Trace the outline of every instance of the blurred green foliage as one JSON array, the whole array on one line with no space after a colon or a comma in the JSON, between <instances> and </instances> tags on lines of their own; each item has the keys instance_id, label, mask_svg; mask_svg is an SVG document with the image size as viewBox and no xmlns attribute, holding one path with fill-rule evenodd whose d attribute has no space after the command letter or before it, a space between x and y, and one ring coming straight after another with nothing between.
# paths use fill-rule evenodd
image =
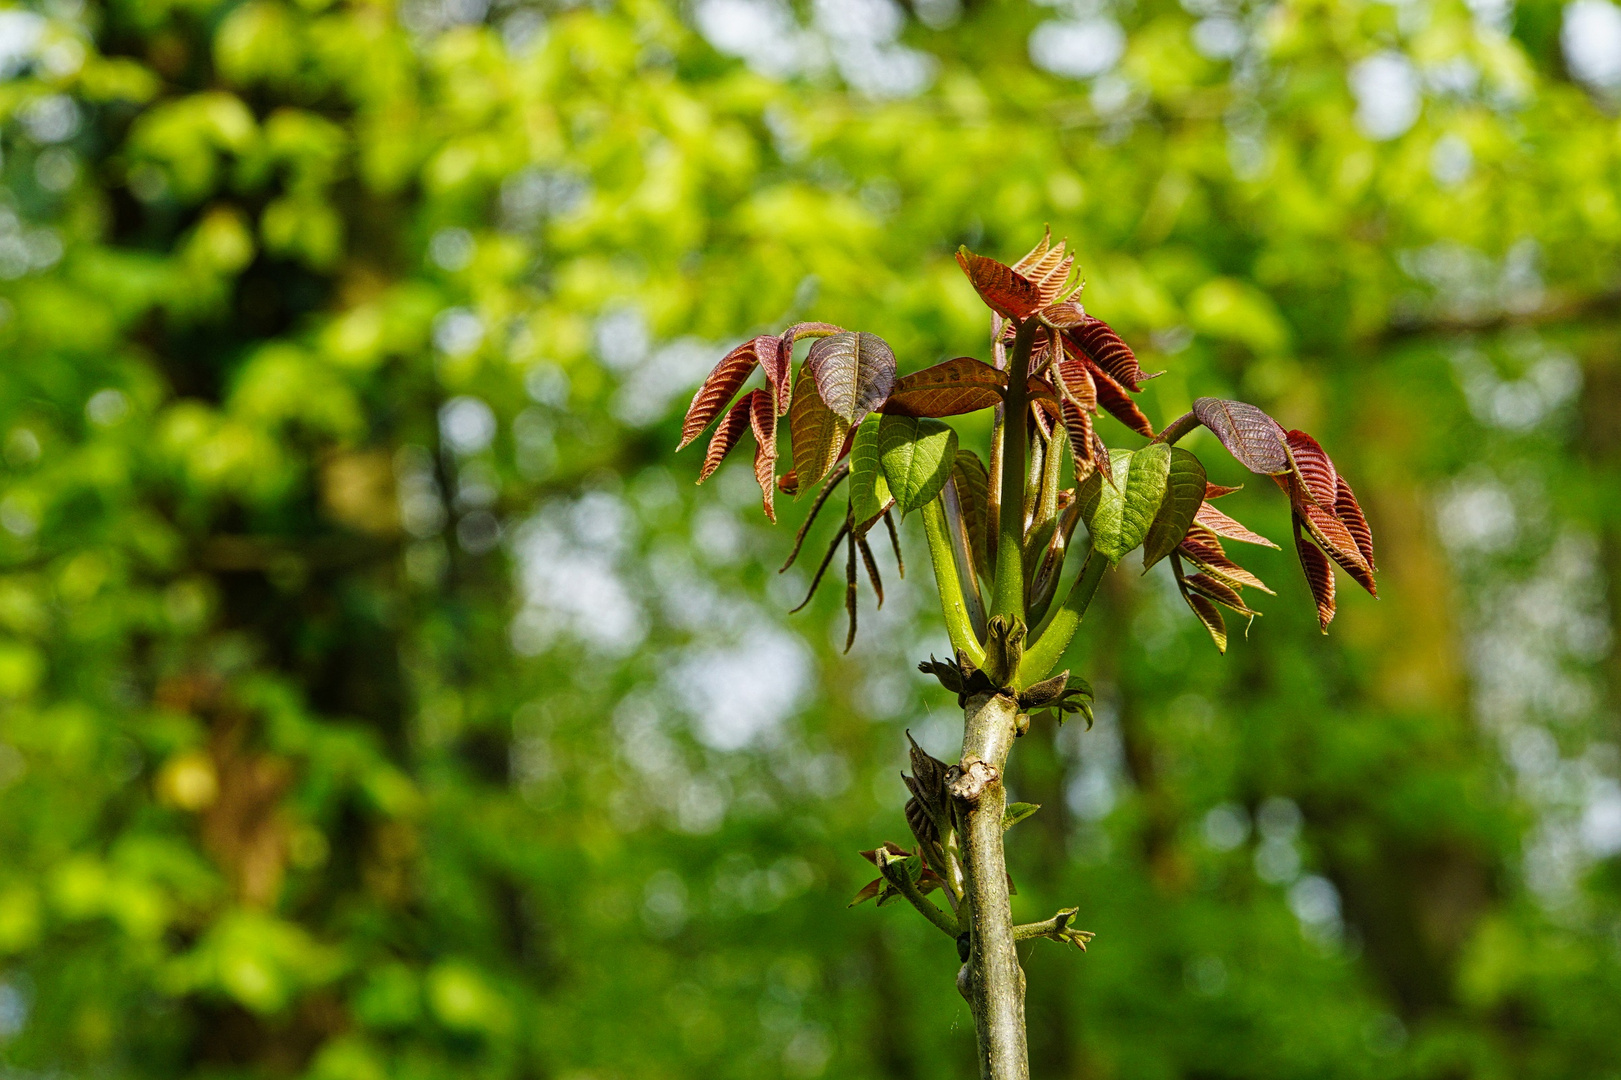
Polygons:
<instances>
[{"instance_id":1,"label":"blurred green foliage","mask_svg":"<svg viewBox=\"0 0 1621 1080\"><path fill-rule=\"evenodd\" d=\"M901 837L903 725L945 755L955 709L911 667L944 640L926 591L897 587L847 659L833 595L789 621L804 576L774 576L790 534L765 529L744 463L721 472L722 500L692 498L697 457L669 460L680 405L728 342L808 316L883 334L908 370L985 348L985 316L950 256L958 242L1011 259L1050 222L1080 250L1088 303L1166 372L1143 396L1158 424L1204 393L1240 395L1319 435L1370 509L1385 599L1350 596L1325 640L1286 552L1254 559L1280 596L1221 659L1160 575L1109 581L1072 657L1101 693L1096 729L1038 727L1020 745L1013 793L1044 808L1010 835L1020 919L1074 904L1096 939L1087 957L1036 941L1025 956L1038 1077L1621 1077L1621 794L1616 727L1621 383L1615 316L1621 185L1613 100L1572 80L1560 39L1571 12L1548 0L1070 5L731 4L590 6L309 0L54 0L0 10L0 698L0 1060L7 1076L968 1077L973 1037L949 949L906 911L842 908L866 875L855 850ZM1041 33L1099 22L1125 30L1123 55L1086 81L1045 74L1029 58ZM1243 492L1234 511L1281 540L1282 501ZM771 49L738 47L737 26L772 29ZM812 59L787 72L783 40Z\"/></svg>"}]
</instances>

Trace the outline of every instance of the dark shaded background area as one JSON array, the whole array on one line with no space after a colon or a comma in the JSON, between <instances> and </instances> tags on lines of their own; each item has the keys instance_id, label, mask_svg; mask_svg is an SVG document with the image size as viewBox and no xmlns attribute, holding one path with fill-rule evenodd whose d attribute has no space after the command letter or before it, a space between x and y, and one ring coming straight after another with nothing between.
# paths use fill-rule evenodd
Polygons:
<instances>
[{"instance_id":1,"label":"dark shaded background area","mask_svg":"<svg viewBox=\"0 0 1621 1080\"><path fill-rule=\"evenodd\" d=\"M1242 397L1319 436L1364 500L1379 544L1381 600L1342 587L1340 618L1320 637L1292 553L1263 551L1245 560L1278 594L1219 657L1162 572L1112 574L1070 657L1100 691L1095 727L1036 725L1015 754L1014 796L1043 806L1010 836L1018 918L1074 904L1097 938L1086 956L1038 941L1027 952L1034 1075L1045 1078L1621 1077L1621 752L1616 731L1621 188L1614 111L1621 74L1621 12L1606 0L1553 3L997 3L717 0L589 5L65 1L0 10L0 1066L7 1077L968 1077L973 1034L949 946L902 907L844 909L869 873L855 851L904 836L903 729L946 756L961 719L914 663L945 646L917 536L847 657L836 589L791 618L809 575L776 573L805 504L769 528L743 462L696 490L697 450L673 457L679 411L710 364L741 337L808 316L882 334L908 370L987 349L984 313L950 257L959 242L1012 260L1051 226L1079 250L1088 309L1118 327L1154 371L1144 409L1164 424L1202 393ZM1284 500L1254 484L1223 505L1286 542ZM1203 455L1222 483L1248 479L1218 451Z\"/></svg>"}]
</instances>

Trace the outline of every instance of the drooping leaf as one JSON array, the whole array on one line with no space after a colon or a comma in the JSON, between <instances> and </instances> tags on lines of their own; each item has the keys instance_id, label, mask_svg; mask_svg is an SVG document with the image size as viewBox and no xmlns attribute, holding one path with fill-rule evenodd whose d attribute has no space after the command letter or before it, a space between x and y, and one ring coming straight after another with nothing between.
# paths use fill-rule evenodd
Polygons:
<instances>
[{"instance_id":1,"label":"drooping leaf","mask_svg":"<svg viewBox=\"0 0 1621 1080\"><path fill-rule=\"evenodd\" d=\"M1185 577L1182 582L1183 587L1244 615L1253 616L1259 614L1246 605L1237 589L1207 574L1201 572Z\"/></svg>"},{"instance_id":2,"label":"drooping leaf","mask_svg":"<svg viewBox=\"0 0 1621 1080\"><path fill-rule=\"evenodd\" d=\"M1098 456L1097 451L1098 441L1092 423L1092 414L1066 399L1062 404L1062 418L1071 449L1077 480L1083 480L1097 468Z\"/></svg>"},{"instance_id":3,"label":"drooping leaf","mask_svg":"<svg viewBox=\"0 0 1621 1080\"><path fill-rule=\"evenodd\" d=\"M790 614L797 613L809 604L841 544L852 530L848 514L830 544L815 574L804 598L799 605L790 610Z\"/></svg>"},{"instance_id":4,"label":"drooping leaf","mask_svg":"<svg viewBox=\"0 0 1621 1080\"><path fill-rule=\"evenodd\" d=\"M707 448L704 462L697 482L701 484L711 476L744 433L750 427L751 413L751 401L748 396L739 400L728 412L712 436Z\"/></svg>"},{"instance_id":5,"label":"drooping leaf","mask_svg":"<svg viewBox=\"0 0 1621 1080\"><path fill-rule=\"evenodd\" d=\"M1278 546L1267 538L1250 530L1234 519L1206 501L1200 507L1195 516L1195 521L1219 536L1236 541L1270 547L1278 551ZM1206 499L1211 497L1207 490Z\"/></svg>"},{"instance_id":6,"label":"drooping leaf","mask_svg":"<svg viewBox=\"0 0 1621 1080\"><path fill-rule=\"evenodd\" d=\"M1101 370L1124 389L1133 393L1140 392L1140 383L1147 378L1131 349L1106 322L1087 315L1079 325L1066 329L1064 333L1067 344Z\"/></svg>"},{"instance_id":7,"label":"drooping leaf","mask_svg":"<svg viewBox=\"0 0 1621 1080\"><path fill-rule=\"evenodd\" d=\"M774 361L779 352L780 340L772 336L754 338L736 347L720 360L695 393L684 420L678 450L693 442L727 406L761 360L762 346Z\"/></svg>"},{"instance_id":8,"label":"drooping leaf","mask_svg":"<svg viewBox=\"0 0 1621 1080\"><path fill-rule=\"evenodd\" d=\"M1023 319L1042 306L1040 291L1032 281L996 260L970 252L966 247L960 247L956 255L957 261L984 302L1001 316L1014 319Z\"/></svg>"},{"instance_id":9,"label":"drooping leaf","mask_svg":"<svg viewBox=\"0 0 1621 1080\"><path fill-rule=\"evenodd\" d=\"M1338 477L1334 507L1335 516L1344 524L1356 543L1358 549L1371 571L1377 569L1375 561L1371 530L1353 491L1343 477Z\"/></svg>"},{"instance_id":10,"label":"drooping leaf","mask_svg":"<svg viewBox=\"0 0 1621 1080\"><path fill-rule=\"evenodd\" d=\"M960 414L993 407L1001 402L1008 375L972 357L959 357L897 379L881 409L884 413L920 417L940 417Z\"/></svg>"},{"instance_id":11,"label":"drooping leaf","mask_svg":"<svg viewBox=\"0 0 1621 1080\"><path fill-rule=\"evenodd\" d=\"M879 416L870 416L858 427L850 455L850 505L852 518L858 529L875 520L893 501L880 461L879 446Z\"/></svg>"},{"instance_id":12,"label":"drooping leaf","mask_svg":"<svg viewBox=\"0 0 1621 1080\"><path fill-rule=\"evenodd\" d=\"M1020 802L1015 802L1007 805L1004 811L1002 826L1004 831L1031 816L1040 809L1040 804Z\"/></svg>"},{"instance_id":13,"label":"drooping leaf","mask_svg":"<svg viewBox=\"0 0 1621 1080\"><path fill-rule=\"evenodd\" d=\"M1285 434L1295 472L1303 484L1306 493L1317 506L1331 514L1334 510L1338 481L1337 472L1330 458L1314 438L1302 431L1289 430Z\"/></svg>"},{"instance_id":14,"label":"drooping leaf","mask_svg":"<svg viewBox=\"0 0 1621 1080\"><path fill-rule=\"evenodd\" d=\"M1100 474L1089 477L1077 492L1082 514L1092 535L1093 550L1115 563L1142 543L1165 498L1171 461L1171 447L1163 443L1152 443L1135 452L1120 450L1110 451L1112 475L1116 478L1111 486Z\"/></svg>"},{"instance_id":15,"label":"drooping leaf","mask_svg":"<svg viewBox=\"0 0 1621 1080\"><path fill-rule=\"evenodd\" d=\"M1247 403L1205 397L1194 401L1193 411L1203 425L1213 432L1233 457L1253 472L1264 475L1282 475L1291 469L1284 430L1263 411Z\"/></svg>"},{"instance_id":16,"label":"drooping leaf","mask_svg":"<svg viewBox=\"0 0 1621 1080\"><path fill-rule=\"evenodd\" d=\"M762 491L763 505L767 517L775 524L774 496L776 485L776 423L777 415L772 395L763 390L754 390L744 399L750 401L750 421L757 445L754 463L755 477Z\"/></svg>"},{"instance_id":17,"label":"drooping leaf","mask_svg":"<svg viewBox=\"0 0 1621 1080\"><path fill-rule=\"evenodd\" d=\"M958 449L954 463L952 473L975 566L983 575L990 575L991 565L988 556L988 509L989 501L988 478L986 467L972 450Z\"/></svg>"},{"instance_id":18,"label":"drooping leaf","mask_svg":"<svg viewBox=\"0 0 1621 1080\"><path fill-rule=\"evenodd\" d=\"M879 610L883 607L885 596L881 576L872 550L866 539L863 537L856 540L856 545L862 559L869 581L873 588Z\"/></svg>"},{"instance_id":19,"label":"drooping leaf","mask_svg":"<svg viewBox=\"0 0 1621 1080\"><path fill-rule=\"evenodd\" d=\"M1253 587L1270 595L1274 592L1257 577L1231 560L1226 554L1217 536L1197 523L1189 531L1177 549L1179 553L1193 562L1203 571L1235 588Z\"/></svg>"},{"instance_id":20,"label":"drooping leaf","mask_svg":"<svg viewBox=\"0 0 1621 1080\"><path fill-rule=\"evenodd\" d=\"M1123 424L1142 435L1152 437L1154 433L1153 426L1127 391L1101 368L1088 362L1088 370L1095 384L1098 404Z\"/></svg>"},{"instance_id":21,"label":"drooping leaf","mask_svg":"<svg viewBox=\"0 0 1621 1080\"><path fill-rule=\"evenodd\" d=\"M1193 454L1180 447L1172 447L1166 494L1144 540L1143 551L1145 572L1177 548L1193 522L1196 512L1203 502L1206 481L1204 467Z\"/></svg>"},{"instance_id":22,"label":"drooping leaf","mask_svg":"<svg viewBox=\"0 0 1621 1080\"><path fill-rule=\"evenodd\" d=\"M1301 535L1297 524L1295 531L1295 544L1305 577L1314 599L1321 631L1326 634L1328 626L1335 614L1335 583L1330 562L1327 556L1312 543Z\"/></svg>"},{"instance_id":23,"label":"drooping leaf","mask_svg":"<svg viewBox=\"0 0 1621 1080\"><path fill-rule=\"evenodd\" d=\"M1184 588L1181 594L1209 634L1220 653L1225 654L1228 642L1228 637L1224 618L1216 605L1204 596Z\"/></svg>"},{"instance_id":24,"label":"drooping leaf","mask_svg":"<svg viewBox=\"0 0 1621 1080\"><path fill-rule=\"evenodd\" d=\"M1372 595L1377 596L1377 590L1372 571L1363 558L1354 536L1345 525L1336 518L1312 505L1306 505L1296 517L1306 525L1313 540L1359 584Z\"/></svg>"},{"instance_id":25,"label":"drooping leaf","mask_svg":"<svg viewBox=\"0 0 1621 1080\"><path fill-rule=\"evenodd\" d=\"M957 435L953 429L938 420L892 415L886 415L880 418L878 432L882 469L896 503L903 516L933 500L943 486L955 462L957 449Z\"/></svg>"},{"instance_id":26,"label":"drooping leaf","mask_svg":"<svg viewBox=\"0 0 1621 1080\"><path fill-rule=\"evenodd\" d=\"M858 424L868 413L884 403L895 381L896 361L893 351L882 338L867 332L841 332L821 339L812 346L804 365L814 376L816 389L821 399L832 412L851 426Z\"/></svg>"},{"instance_id":27,"label":"drooping leaf","mask_svg":"<svg viewBox=\"0 0 1621 1080\"><path fill-rule=\"evenodd\" d=\"M801 367L789 417L794 466L802 492L814 487L837 461L852 426L826 406L816 390L814 378L807 365Z\"/></svg>"},{"instance_id":28,"label":"drooping leaf","mask_svg":"<svg viewBox=\"0 0 1621 1080\"><path fill-rule=\"evenodd\" d=\"M778 572L785 573L795 562L808 532L835 488L849 473L848 463L841 463L831 471L819 491L797 533L790 553Z\"/></svg>"},{"instance_id":29,"label":"drooping leaf","mask_svg":"<svg viewBox=\"0 0 1621 1080\"><path fill-rule=\"evenodd\" d=\"M1072 456L1077 466L1077 476L1083 478L1094 462L1093 431L1092 418L1098 402L1096 385L1084 360L1073 358L1063 358L1051 368L1053 380L1062 401L1062 417L1070 442Z\"/></svg>"},{"instance_id":30,"label":"drooping leaf","mask_svg":"<svg viewBox=\"0 0 1621 1080\"><path fill-rule=\"evenodd\" d=\"M791 360L791 346L781 337L762 337L755 338L756 349L762 369L766 374L775 415L785 415L789 409L793 390Z\"/></svg>"}]
</instances>

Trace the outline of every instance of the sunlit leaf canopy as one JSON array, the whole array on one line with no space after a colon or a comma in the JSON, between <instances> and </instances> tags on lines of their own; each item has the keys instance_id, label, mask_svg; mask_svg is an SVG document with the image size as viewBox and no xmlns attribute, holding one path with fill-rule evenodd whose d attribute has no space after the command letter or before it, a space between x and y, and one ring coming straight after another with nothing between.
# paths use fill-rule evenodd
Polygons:
<instances>
[{"instance_id":1,"label":"sunlit leaf canopy","mask_svg":"<svg viewBox=\"0 0 1621 1080\"><path fill-rule=\"evenodd\" d=\"M1096 939L1084 957L1037 942L1025 959L1039 1076L1574 1076L1621 1061L1615 623L1621 399L1615 336L1621 14L1612 3L985 4L731 0L587 6L186 1L12 6L0 11L0 450L0 1059L14 1072L149 1076L948 1076L972 1059L950 968L892 908L843 910L869 872L853 851L903 834L903 728L949 757L955 702L914 666L944 643L928 596L893 579L869 640L845 659L838 597L789 618L810 571L777 576L786 530L767 531L750 462L729 463L697 497L698 451L670 457L692 387L734 345L807 318L882 334L905 376L959 355L986 358L987 313L954 260L958 246L1012 260L1050 223L1085 278L1084 304L1137 348L1144 415L1158 428L1204 397L1247 400L1329 445L1380 537L1381 600L1345 592L1334 638L1319 637L1294 551L1245 555L1282 599L1217 657L1164 565L1114 575L1065 662L1097 690L1096 724L1033 724L1011 793L1044 809L1011 835L1017 916L1075 903ZM1203 433L1186 442L1230 494L1221 509L1282 542L1290 513ZM1138 445L1106 416L1110 445Z\"/></svg>"}]
</instances>

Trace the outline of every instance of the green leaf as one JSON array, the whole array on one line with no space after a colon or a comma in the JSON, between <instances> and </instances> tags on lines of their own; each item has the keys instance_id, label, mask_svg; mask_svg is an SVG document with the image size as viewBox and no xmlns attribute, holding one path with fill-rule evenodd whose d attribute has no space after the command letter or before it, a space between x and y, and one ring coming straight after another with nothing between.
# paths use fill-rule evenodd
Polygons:
<instances>
[{"instance_id":1,"label":"green leaf","mask_svg":"<svg viewBox=\"0 0 1621 1080\"><path fill-rule=\"evenodd\" d=\"M937 496L949 476L957 455L957 436L954 430L940 421L886 414L879 420L878 433L882 470L902 515L929 503Z\"/></svg>"},{"instance_id":2,"label":"green leaf","mask_svg":"<svg viewBox=\"0 0 1621 1080\"><path fill-rule=\"evenodd\" d=\"M850 483L849 496L853 519L858 526L866 524L879 516L892 501L892 496L881 466L879 448L879 417L869 416L858 429L852 445L850 460Z\"/></svg>"},{"instance_id":3,"label":"green leaf","mask_svg":"<svg viewBox=\"0 0 1621 1080\"><path fill-rule=\"evenodd\" d=\"M1172 447L1166 495L1143 543L1144 572L1176 549L1186 535L1204 499L1206 480L1206 470L1193 454L1179 447Z\"/></svg>"},{"instance_id":4,"label":"green leaf","mask_svg":"<svg viewBox=\"0 0 1621 1080\"><path fill-rule=\"evenodd\" d=\"M801 493L814 489L837 460L850 426L846 421L828 408L817 392L813 375L807 367L802 366L800 376L796 382L789 417L789 422L794 464Z\"/></svg>"},{"instance_id":5,"label":"green leaf","mask_svg":"<svg viewBox=\"0 0 1621 1080\"><path fill-rule=\"evenodd\" d=\"M952 471L963 516L964 528L969 540L976 570L988 579L992 569L988 555L988 476L986 467L972 450L958 449Z\"/></svg>"},{"instance_id":6,"label":"green leaf","mask_svg":"<svg viewBox=\"0 0 1621 1080\"><path fill-rule=\"evenodd\" d=\"M1171 447L1162 443L1152 443L1137 451L1110 450L1111 470L1116 484L1107 484L1099 474L1093 474L1084 482L1079 493L1083 517L1091 533L1093 549L1115 564L1143 541L1164 500L1171 462Z\"/></svg>"},{"instance_id":7,"label":"green leaf","mask_svg":"<svg viewBox=\"0 0 1621 1080\"><path fill-rule=\"evenodd\" d=\"M1031 816L1040 808L1040 804L1017 802L1007 805L1003 817L1003 826L1004 830Z\"/></svg>"}]
</instances>

